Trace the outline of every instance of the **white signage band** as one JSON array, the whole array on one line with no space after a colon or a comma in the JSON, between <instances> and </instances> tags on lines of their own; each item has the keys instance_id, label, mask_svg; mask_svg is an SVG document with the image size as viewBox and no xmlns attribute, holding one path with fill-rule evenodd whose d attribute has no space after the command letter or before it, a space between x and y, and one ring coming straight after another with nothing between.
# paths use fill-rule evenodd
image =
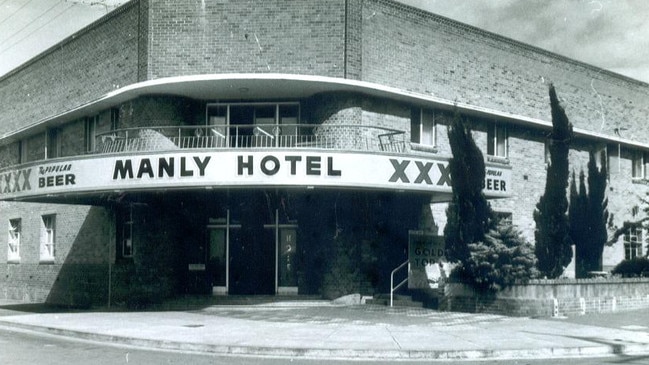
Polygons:
<instances>
[{"instance_id":1,"label":"white signage band","mask_svg":"<svg viewBox=\"0 0 649 365\"><path fill-rule=\"evenodd\" d=\"M94 156L24 165L17 169L0 172L0 200L9 200L78 193L100 193L105 191L205 187L342 187L426 192L451 193L451 180L448 159L439 156L425 157L390 154L282 150L278 151L242 150L228 151L189 151L132 155ZM487 164L484 191L487 197L511 197L511 167Z\"/></svg>"}]
</instances>

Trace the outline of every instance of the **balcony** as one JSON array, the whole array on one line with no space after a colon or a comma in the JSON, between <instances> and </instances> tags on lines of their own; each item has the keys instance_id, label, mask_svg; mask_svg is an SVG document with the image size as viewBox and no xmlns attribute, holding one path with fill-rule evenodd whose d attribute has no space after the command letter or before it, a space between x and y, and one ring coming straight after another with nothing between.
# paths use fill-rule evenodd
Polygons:
<instances>
[{"instance_id":1,"label":"balcony","mask_svg":"<svg viewBox=\"0 0 649 365\"><path fill-rule=\"evenodd\" d=\"M343 151L381 152L406 153L408 148L404 131L382 127L351 125L321 125L283 124L281 125L251 125L159 127L132 128L115 130L97 135L95 153L100 154L108 154L128 152L143 152L197 149L319 149Z\"/></svg>"}]
</instances>

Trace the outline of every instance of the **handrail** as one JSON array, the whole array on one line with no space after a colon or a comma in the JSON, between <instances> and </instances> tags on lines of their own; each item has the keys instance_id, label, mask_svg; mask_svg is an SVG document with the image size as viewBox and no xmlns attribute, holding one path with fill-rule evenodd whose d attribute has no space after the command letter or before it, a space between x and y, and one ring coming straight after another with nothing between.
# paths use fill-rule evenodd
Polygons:
<instances>
[{"instance_id":1,"label":"handrail","mask_svg":"<svg viewBox=\"0 0 649 365\"><path fill-rule=\"evenodd\" d=\"M393 300L394 292L402 286L408 281L408 277L405 278L405 279L395 286L394 285L394 277L395 273L401 269L409 263L409 260L407 260L401 264L391 272L390 285L391 290L390 293L390 307L393 307Z\"/></svg>"},{"instance_id":2,"label":"handrail","mask_svg":"<svg viewBox=\"0 0 649 365\"><path fill-rule=\"evenodd\" d=\"M325 149L347 151L367 151L407 153L409 149L405 131L377 126L339 124L266 124L262 125L248 124L244 125L229 124L225 125L157 126L117 129L96 134L94 153L101 154L132 152L168 151L182 149L244 149L267 148Z\"/></svg>"},{"instance_id":3,"label":"handrail","mask_svg":"<svg viewBox=\"0 0 649 365\"><path fill-rule=\"evenodd\" d=\"M252 132L256 135L258 135L258 133L261 133L268 137L269 137L272 139L276 138L275 137L274 135L266 131L262 128L260 126L256 126L254 129L257 133Z\"/></svg>"}]
</instances>

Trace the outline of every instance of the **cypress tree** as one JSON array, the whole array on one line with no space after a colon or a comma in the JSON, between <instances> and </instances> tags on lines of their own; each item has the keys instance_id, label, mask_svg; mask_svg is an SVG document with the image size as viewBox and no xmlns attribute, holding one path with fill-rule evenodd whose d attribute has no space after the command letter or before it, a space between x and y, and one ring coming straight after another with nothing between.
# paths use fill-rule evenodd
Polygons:
<instances>
[{"instance_id":1,"label":"cypress tree","mask_svg":"<svg viewBox=\"0 0 649 365\"><path fill-rule=\"evenodd\" d=\"M609 215L607 207L608 203L606 196L607 177L606 156L601 153L600 168L597 167L595 155L591 151L588 167L588 194L587 221L589 224L589 237L584 254L585 259L584 266L586 273L590 271L602 271L602 258L603 250L608 238L608 234L606 225L608 220Z\"/></svg>"},{"instance_id":2,"label":"cypress tree","mask_svg":"<svg viewBox=\"0 0 649 365\"><path fill-rule=\"evenodd\" d=\"M601 260L604 246L607 242L608 236L606 225L609 216L607 208L608 203L605 193L607 182L607 174L605 157L602 153L601 168L597 167L595 155L591 151L588 166L588 191L586 191L583 170L580 175L580 182L579 191L575 188L574 173L571 188L569 214L570 230L570 235L575 245L577 278L586 278L589 271L601 271L602 265Z\"/></svg>"},{"instance_id":3,"label":"cypress tree","mask_svg":"<svg viewBox=\"0 0 649 365\"><path fill-rule=\"evenodd\" d=\"M444 230L447 259L451 262L464 262L470 255L468 244L482 241L486 233L493 227L492 211L482 191L485 177L485 165L483 155L473 139L470 129L456 110L453 118L448 129L449 140L453 157L449 160L449 166L451 178L452 199L447 210L447 223Z\"/></svg>"},{"instance_id":4,"label":"cypress tree","mask_svg":"<svg viewBox=\"0 0 649 365\"><path fill-rule=\"evenodd\" d=\"M585 183L585 176L583 170L579 173L579 188L577 188L576 176L573 170L572 180L570 186L570 201L568 214L570 229L570 236L575 246L576 266L576 276L579 278L587 276L584 268L585 250L587 247L588 235L589 237L587 217L588 199Z\"/></svg>"},{"instance_id":5,"label":"cypress tree","mask_svg":"<svg viewBox=\"0 0 649 365\"><path fill-rule=\"evenodd\" d=\"M534 219L536 223L535 236L535 252L538 260L537 265L541 274L549 278L559 277L572 259L572 242L570 238L567 214L568 202L566 191L568 187L569 169L568 155L570 142L572 137L572 126L558 100L554 86L550 84L549 93L553 128L550 138L550 164L547 170L545 190L538 203L534 212Z\"/></svg>"}]
</instances>

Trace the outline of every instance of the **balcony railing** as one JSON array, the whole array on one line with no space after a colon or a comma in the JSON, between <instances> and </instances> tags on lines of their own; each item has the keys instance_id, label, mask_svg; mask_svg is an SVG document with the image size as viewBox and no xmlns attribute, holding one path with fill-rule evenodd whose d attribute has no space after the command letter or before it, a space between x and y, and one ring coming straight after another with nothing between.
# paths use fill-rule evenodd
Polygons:
<instances>
[{"instance_id":1,"label":"balcony railing","mask_svg":"<svg viewBox=\"0 0 649 365\"><path fill-rule=\"evenodd\" d=\"M320 149L364 151L406 152L405 131L380 127L352 125L313 125L295 124L267 125L252 125L151 127L120 129L97 135L95 152L100 154L142 151L163 151L183 149L271 149L275 148L308 149Z\"/></svg>"}]
</instances>

